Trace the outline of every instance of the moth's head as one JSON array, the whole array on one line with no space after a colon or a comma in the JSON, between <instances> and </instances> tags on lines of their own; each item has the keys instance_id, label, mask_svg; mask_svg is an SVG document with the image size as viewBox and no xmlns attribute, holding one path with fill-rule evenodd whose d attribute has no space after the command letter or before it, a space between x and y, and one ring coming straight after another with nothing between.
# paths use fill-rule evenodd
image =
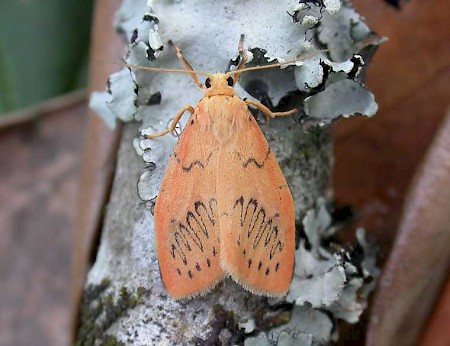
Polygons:
<instances>
[{"instance_id":1,"label":"moth's head","mask_svg":"<svg viewBox=\"0 0 450 346\"><path fill-rule=\"evenodd\" d=\"M228 74L218 73L216 74L212 74L207 77L204 84L204 88L205 96L227 95L231 96L235 94L234 90L235 80L234 76Z\"/></svg>"}]
</instances>

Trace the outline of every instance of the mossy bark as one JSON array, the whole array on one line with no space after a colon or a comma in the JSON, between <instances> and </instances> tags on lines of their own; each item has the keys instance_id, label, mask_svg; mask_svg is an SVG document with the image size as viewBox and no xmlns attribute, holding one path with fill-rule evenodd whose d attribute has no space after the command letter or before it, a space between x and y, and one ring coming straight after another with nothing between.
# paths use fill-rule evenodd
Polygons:
<instances>
[{"instance_id":1,"label":"mossy bark","mask_svg":"<svg viewBox=\"0 0 450 346\"><path fill-rule=\"evenodd\" d=\"M289 320L290 307L281 300L275 300L253 295L227 278L210 293L204 296L190 300L175 301L168 297L160 279L155 249L151 211L152 203L140 201L136 187L138 178L144 168L141 158L137 156L131 144L137 132L137 124L125 124L118 154L117 167L110 200L107 206L98 254L94 266L89 275L82 306L80 333L78 339L80 344L103 343L114 338L128 344L189 344L202 341L229 343L239 343L244 341L244 331L238 327L238 323L251 319L256 321L255 333L281 324ZM296 198L297 224L301 224L301 218L320 196L330 196L330 178L332 155L330 136L327 130L315 128L305 133L300 124L296 124L292 119L281 119L262 127L278 159ZM99 294L92 295L93 290Z\"/></svg>"}]
</instances>

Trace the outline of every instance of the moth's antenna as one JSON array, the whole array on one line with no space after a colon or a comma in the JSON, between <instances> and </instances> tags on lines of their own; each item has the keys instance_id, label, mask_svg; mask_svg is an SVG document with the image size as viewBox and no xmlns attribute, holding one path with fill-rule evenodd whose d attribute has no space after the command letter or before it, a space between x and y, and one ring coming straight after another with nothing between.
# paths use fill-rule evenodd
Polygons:
<instances>
[{"instance_id":1,"label":"moth's antenna","mask_svg":"<svg viewBox=\"0 0 450 346\"><path fill-rule=\"evenodd\" d=\"M231 75L235 74L239 76L241 73L245 72L254 71L273 68L278 67L286 67L290 65L294 64L298 62L304 61L321 53L325 53L337 50L339 49L337 48L333 49L329 49L317 50L313 52L304 55L295 59L290 60L283 62L273 64L243 68L239 69L240 63L237 70L228 72L227 75ZM360 42L364 47L368 46L372 44L376 44L376 43L384 40L377 37L372 37L367 39ZM243 35L240 36L243 41ZM241 42L240 40L240 49L241 47Z\"/></svg>"},{"instance_id":2,"label":"moth's antenna","mask_svg":"<svg viewBox=\"0 0 450 346\"><path fill-rule=\"evenodd\" d=\"M261 70L279 67L285 67L306 60L319 54L333 51L338 49L329 49L317 50L294 59L283 62L259 66L245 67L248 59L247 54L243 47L244 35L242 34L240 38L238 49L241 57L239 64L235 70L225 73L228 75L235 75L234 80L234 85L238 80L241 73ZM156 72L190 74L194 82L201 90L205 89L204 85L198 80L197 75L208 77L211 77L210 73L203 72L194 70L184 57L181 50L171 41L167 42L175 48L178 59L184 67L184 70L178 69L166 69L141 66L123 63L111 62L108 63L127 67L131 69L152 72ZM378 37L370 38L360 42L364 47L383 40Z\"/></svg>"},{"instance_id":3,"label":"moth's antenna","mask_svg":"<svg viewBox=\"0 0 450 346\"><path fill-rule=\"evenodd\" d=\"M324 50L318 50L311 53L298 58L278 63L266 65L243 68L239 70L236 70L228 72L227 74L231 75L232 74L238 74L238 75L244 72L254 71L259 70L268 69L278 67L286 67L295 63L303 61L307 59L315 56L321 53L329 52L329 48Z\"/></svg>"},{"instance_id":4,"label":"moth's antenna","mask_svg":"<svg viewBox=\"0 0 450 346\"><path fill-rule=\"evenodd\" d=\"M235 71L242 71L244 68L248 60L248 57L246 52L243 47L244 38L245 38L244 34L241 34L238 46L238 49L240 57L241 58L239 64L236 69ZM236 84L239 79L240 75L240 73L235 73L234 84Z\"/></svg>"},{"instance_id":5,"label":"moth's antenna","mask_svg":"<svg viewBox=\"0 0 450 346\"><path fill-rule=\"evenodd\" d=\"M191 71L176 69L167 69L157 68L147 67L135 65L128 64L112 63L115 64L120 65L136 70L141 70L151 72L162 72L175 73L179 73L193 75L200 75L208 77L210 74L203 72L195 71Z\"/></svg>"},{"instance_id":6,"label":"moth's antenna","mask_svg":"<svg viewBox=\"0 0 450 346\"><path fill-rule=\"evenodd\" d=\"M93 60L95 64L102 64L115 65L135 70L141 70L153 72L163 72L178 73L189 74L198 73L198 74L207 76L209 74L200 72L194 72L178 69L167 69L159 68L147 67L136 65L124 63L125 62L110 61L94 59L95 60Z\"/></svg>"},{"instance_id":7,"label":"moth's antenna","mask_svg":"<svg viewBox=\"0 0 450 346\"><path fill-rule=\"evenodd\" d=\"M203 72L195 71L187 61L182 54L181 50L169 39L168 44L175 48L177 57L185 69L186 70L176 69L167 69L148 67L141 66L128 64L122 64L131 69L152 72L160 72L175 73L190 74L194 82L199 88L203 90L204 88L203 84L198 80L197 75L200 75L208 77L210 74ZM115 64L122 65L117 63Z\"/></svg>"},{"instance_id":8,"label":"moth's antenna","mask_svg":"<svg viewBox=\"0 0 450 346\"><path fill-rule=\"evenodd\" d=\"M194 82L200 89L204 91L206 89L204 85L198 80L197 75L200 73L195 72L191 65L190 65L184 57L181 50L172 42L174 41L169 40L168 43L171 46L175 48L177 57L186 70L191 72L191 76Z\"/></svg>"}]
</instances>

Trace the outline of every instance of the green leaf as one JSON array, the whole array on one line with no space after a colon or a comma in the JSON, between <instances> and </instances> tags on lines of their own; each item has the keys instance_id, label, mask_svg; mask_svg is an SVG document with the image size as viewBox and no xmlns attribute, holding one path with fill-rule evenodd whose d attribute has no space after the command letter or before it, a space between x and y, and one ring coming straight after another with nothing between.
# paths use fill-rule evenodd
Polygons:
<instances>
[{"instance_id":1,"label":"green leaf","mask_svg":"<svg viewBox=\"0 0 450 346\"><path fill-rule=\"evenodd\" d=\"M83 86L86 80L86 64L89 47L89 38L93 1L61 0L3 0L0 4L0 114L28 106Z\"/></svg>"}]
</instances>

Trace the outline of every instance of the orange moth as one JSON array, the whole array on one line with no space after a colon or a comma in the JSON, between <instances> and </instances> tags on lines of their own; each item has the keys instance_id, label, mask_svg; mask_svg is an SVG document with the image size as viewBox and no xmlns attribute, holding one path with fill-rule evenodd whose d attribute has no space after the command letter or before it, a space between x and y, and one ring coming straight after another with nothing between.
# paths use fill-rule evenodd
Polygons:
<instances>
[{"instance_id":1,"label":"orange moth","mask_svg":"<svg viewBox=\"0 0 450 346\"><path fill-rule=\"evenodd\" d=\"M297 110L275 113L257 101L240 99L235 93L234 88L241 73L251 70L274 67L282 64L245 68L247 57L243 47L243 35L239 43L240 62L236 70L226 73L208 74L194 71L177 47L175 47L179 60L186 70L164 70L131 66L130 67L159 72L178 72L190 74L195 84L205 93L195 108L187 105L175 117L168 130L154 135L146 135L146 139L153 139L175 131L176 126L185 112L190 113L190 117L180 137L172 155L155 204L154 213L158 259L163 282L169 294L176 299L192 297L206 293L225 277L229 276L246 289L258 295L271 296L284 296L287 292L293 275L295 243L295 226L294 203L289 188L278 164L249 107L257 108L268 118L293 115ZM207 77L204 85L199 81L197 74Z\"/></svg>"}]
</instances>

